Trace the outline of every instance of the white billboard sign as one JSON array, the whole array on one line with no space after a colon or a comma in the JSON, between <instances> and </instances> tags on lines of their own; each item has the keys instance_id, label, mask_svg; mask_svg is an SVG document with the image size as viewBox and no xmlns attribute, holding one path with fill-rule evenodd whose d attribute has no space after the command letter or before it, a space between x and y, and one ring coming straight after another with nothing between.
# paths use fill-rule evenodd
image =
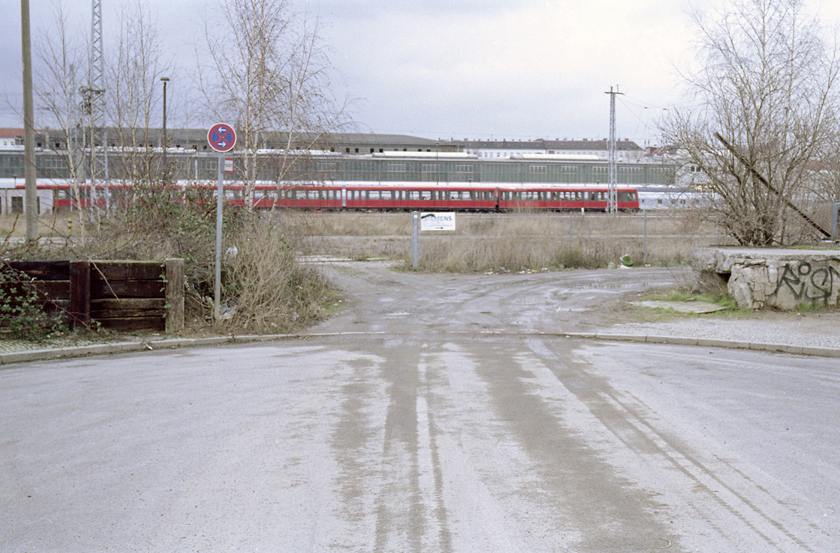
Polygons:
<instances>
[{"instance_id":1,"label":"white billboard sign","mask_svg":"<svg viewBox=\"0 0 840 553\"><path fill-rule=\"evenodd\" d=\"M452 231L456 230L455 216L455 212L425 212L420 215L421 224L420 229L422 231Z\"/></svg>"}]
</instances>

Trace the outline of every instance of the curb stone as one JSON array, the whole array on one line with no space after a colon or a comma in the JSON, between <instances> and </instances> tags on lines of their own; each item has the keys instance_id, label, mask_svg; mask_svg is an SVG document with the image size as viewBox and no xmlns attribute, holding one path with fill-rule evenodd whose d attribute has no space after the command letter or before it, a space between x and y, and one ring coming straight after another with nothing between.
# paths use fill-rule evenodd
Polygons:
<instances>
[{"instance_id":1,"label":"curb stone","mask_svg":"<svg viewBox=\"0 0 840 553\"><path fill-rule=\"evenodd\" d=\"M684 345L704 347L713 347L733 349L742 349L799 355L823 357L840 357L840 348L836 348L805 346L799 346L787 344L778 344L712 339L704 339L668 336L630 335L599 333L563 333L567 337L614 341L627 341L675 345Z\"/></svg>"},{"instance_id":2,"label":"curb stone","mask_svg":"<svg viewBox=\"0 0 840 553\"><path fill-rule=\"evenodd\" d=\"M125 342L53 348L35 349L16 352L0 353L0 366L37 361L73 358L97 355L107 355L190 347L198 347L231 344L242 344L284 340L357 335L384 335L386 332L350 332L342 333L285 334L269 335L237 335L202 338L176 338L147 341ZM840 358L840 348L819 347L712 339L671 336L627 334L615 334L596 332L568 332L550 333L540 332L536 335L598 340L646 343L751 350L819 357Z\"/></svg>"}]
</instances>

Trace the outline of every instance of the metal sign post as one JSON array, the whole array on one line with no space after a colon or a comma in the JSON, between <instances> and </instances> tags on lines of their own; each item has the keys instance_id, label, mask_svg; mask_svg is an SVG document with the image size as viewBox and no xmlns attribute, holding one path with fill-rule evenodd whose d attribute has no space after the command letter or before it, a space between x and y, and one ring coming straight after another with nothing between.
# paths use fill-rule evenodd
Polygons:
<instances>
[{"instance_id":1,"label":"metal sign post","mask_svg":"<svg viewBox=\"0 0 840 553\"><path fill-rule=\"evenodd\" d=\"M419 241L420 219L420 213L416 211L411 212L412 220L412 238L411 242L412 260L412 268L417 269L419 265Z\"/></svg>"},{"instance_id":2,"label":"metal sign post","mask_svg":"<svg viewBox=\"0 0 840 553\"><path fill-rule=\"evenodd\" d=\"M216 238L215 277L214 290L214 316L216 321L220 320L221 313L220 306L221 278L222 235L223 223L224 175L225 162L224 153L230 151L236 143L236 134L231 126L224 124L215 124L208 132L208 142L213 149L219 153L217 165L217 205Z\"/></svg>"}]
</instances>

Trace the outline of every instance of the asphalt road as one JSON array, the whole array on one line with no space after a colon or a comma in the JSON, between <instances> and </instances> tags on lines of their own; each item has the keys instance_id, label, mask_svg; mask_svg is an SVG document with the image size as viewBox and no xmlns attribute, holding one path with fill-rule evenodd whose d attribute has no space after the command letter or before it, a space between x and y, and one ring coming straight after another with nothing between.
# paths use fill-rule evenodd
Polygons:
<instances>
[{"instance_id":1,"label":"asphalt road","mask_svg":"<svg viewBox=\"0 0 840 553\"><path fill-rule=\"evenodd\" d=\"M838 442L835 423L840 413L837 360L707 348L582 341L540 334L545 326L578 323L592 305L604 305L657 275L634 272L634 276L527 275L496 278L482 293L478 279L367 271L356 266L342 269L352 308L318 330L325 334L303 340L23 364L0 370L0 499L5 509L0 525L0 551L363 551L470 552L831 551L840 549Z\"/></svg>"}]
</instances>

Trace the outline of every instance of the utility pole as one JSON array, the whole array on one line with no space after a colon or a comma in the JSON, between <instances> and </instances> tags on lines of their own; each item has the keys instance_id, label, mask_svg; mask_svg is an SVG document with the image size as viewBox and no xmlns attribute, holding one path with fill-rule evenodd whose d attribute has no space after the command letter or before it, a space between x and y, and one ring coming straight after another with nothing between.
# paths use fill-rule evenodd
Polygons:
<instances>
[{"instance_id":1,"label":"utility pole","mask_svg":"<svg viewBox=\"0 0 840 553\"><path fill-rule=\"evenodd\" d=\"M97 178L101 177L105 184L104 196L106 217L110 210L110 194L107 170L107 138L105 130L100 128L102 116L104 112L104 63L102 29L101 0L92 0L91 41L89 56L89 76L88 87L81 91L87 95L85 104L90 116L90 189L91 209L95 210L96 193L95 191ZM97 141L103 149L103 157L101 161L97 154Z\"/></svg>"},{"instance_id":2,"label":"utility pole","mask_svg":"<svg viewBox=\"0 0 840 553\"><path fill-rule=\"evenodd\" d=\"M609 92L605 93L610 95L610 119L609 152L609 172L608 195L608 203L607 210L616 214L618 210L617 199L617 190L616 185L617 177L616 154L616 128L615 99L616 95L623 94L618 91L618 85L616 85L615 90L611 87Z\"/></svg>"},{"instance_id":3,"label":"utility pole","mask_svg":"<svg viewBox=\"0 0 840 553\"><path fill-rule=\"evenodd\" d=\"M25 212L26 226L25 239L27 244L34 244L38 239L38 209L36 179L33 84L31 54L30 15L29 0L21 0L21 8L23 75L24 131L25 195Z\"/></svg>"}]
</instances>

